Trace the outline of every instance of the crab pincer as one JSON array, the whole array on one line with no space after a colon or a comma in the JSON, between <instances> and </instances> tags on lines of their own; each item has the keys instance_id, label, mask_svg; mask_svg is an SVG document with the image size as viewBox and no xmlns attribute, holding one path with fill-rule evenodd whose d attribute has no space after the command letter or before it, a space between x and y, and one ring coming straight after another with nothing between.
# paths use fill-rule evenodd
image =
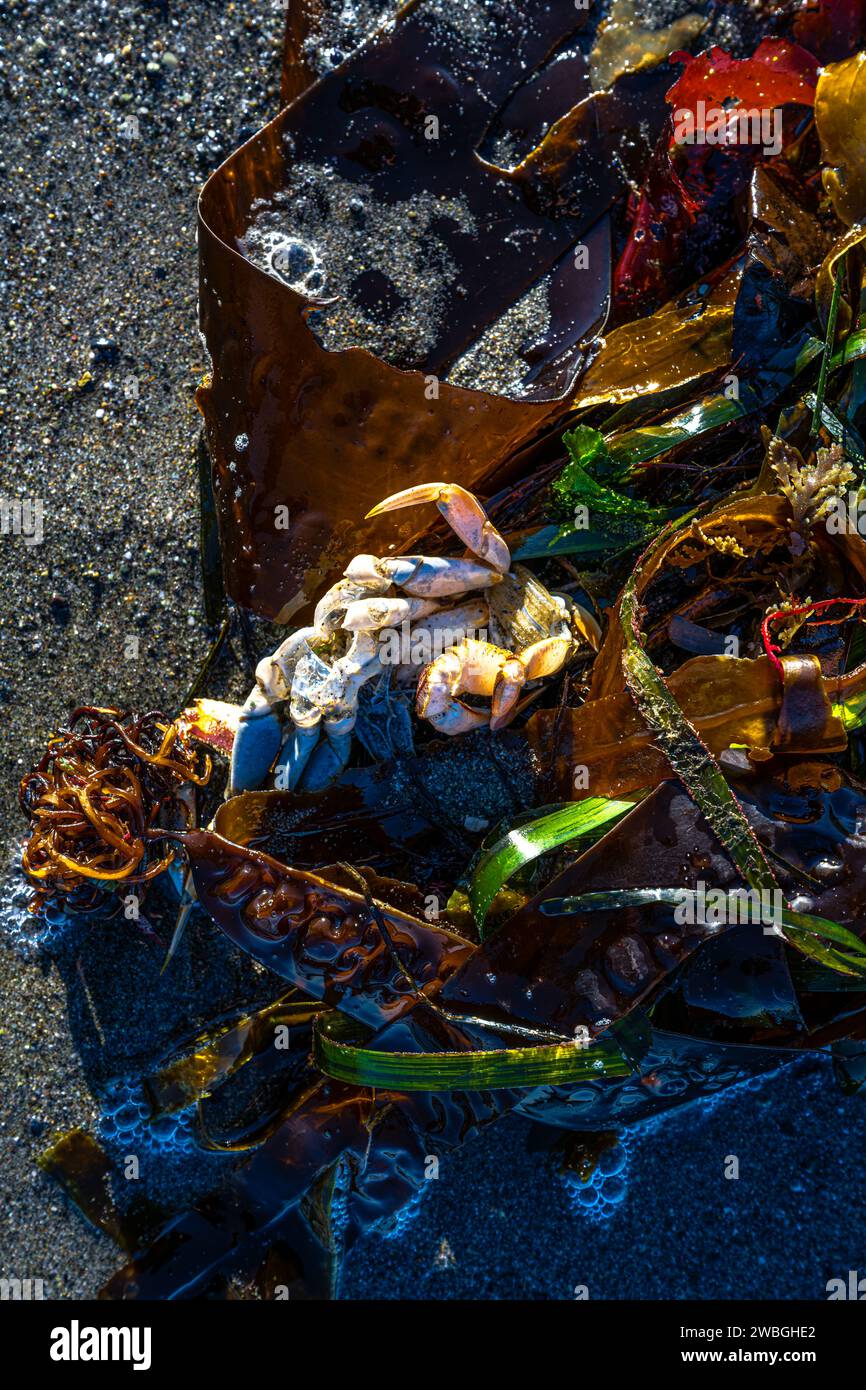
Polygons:
<instances>
[{"instance_id":1,"label":"crab pincer","mask_svg":"<svg viewBox=\"0 0 866 1390\"><path fill-rule=\"evenodd\" d=\"M445 651L425 668L419 679L416 696L416 712L431 723L441 734L454 735L489 725L493 731L505 727L516 711L519 698L525 684L554 673L564 665L574 644L569 636L550 636L531 645L518 654L497 647L490 642L467 638ZM491 698L490 712L472 707L459 698L462 693Z\"/></svg>"},{"instance_id":2,"label":"crab pincer","mask_svg":"<svg viewBox=\"0 0 866 1390\"><path fill-rule=\"evenodd\" d=\"M387 512L434 501L450 527L472 552L502 574L508 573L511 562L510 552L503 538L487 516L486 512L476 497L458 484L439 482L416 485L392 495L376 505L367 515L368 519Z\"/></svg>"}]
</instances>

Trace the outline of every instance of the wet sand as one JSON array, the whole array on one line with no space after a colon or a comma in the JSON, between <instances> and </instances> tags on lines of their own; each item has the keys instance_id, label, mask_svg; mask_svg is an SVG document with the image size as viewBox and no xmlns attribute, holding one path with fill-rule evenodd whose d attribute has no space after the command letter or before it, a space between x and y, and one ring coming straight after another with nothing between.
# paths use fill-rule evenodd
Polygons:
<instances>
[{"instance_id":1,"label":"wet sand","mask_svg":"<svg viewBox=\"0 0 866 1390\"><path fill-rule=\"evenodd\" d=\"M0 537L0 788L4 864L16 858L23 821L17 806L17 784L53 728L78 702L174 709L212 639L204 623L199 576L196 386L207 366L196 325L195 205L198 189L209 172L277 110L283 12L265 0L171 5L89 1L67 5L10 3L3 6L8 90L2 140L4 237L0 497L42 502L43 543L28 545L21 534ZM159 977L159 951L116 923L82 931L47 952L33 950L21 879L10 873L3 882L0 942L0 1161L4 1192L0 1222L0 1277L43 1278L46 1297L92 1296L119 1261L113 1242L93 1232L34 1163L53 1132L77 1124L93 1127L100 1107L93 1097L187 1013L193 1025L206 996L219 997L224 956L214 931L195 931L175 978ZM181 1177L176 1134L150 1149L140 1128L118 1135L119 1150L138 1144L150 1180L169 1185ZM240 652L228 652L214 678L228 696L241 694L246 682ZM229 984L239 967L228 962Z\"/></svg>"}]
</instances>

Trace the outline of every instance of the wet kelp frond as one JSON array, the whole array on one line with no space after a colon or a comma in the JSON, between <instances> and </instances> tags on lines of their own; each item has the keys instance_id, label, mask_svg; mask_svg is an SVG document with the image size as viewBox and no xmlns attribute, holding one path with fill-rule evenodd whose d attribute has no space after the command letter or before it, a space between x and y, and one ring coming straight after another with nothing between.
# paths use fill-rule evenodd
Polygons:
<instances>
[{"instance_id":1,"label":"wet kelp frond","mask_svg":"<svg viewBox=\"0 0 866 1390\"><path fill-rule=\"evenodd\" d=\"M208 756L200 763L172 722L156 712L141 715L86 706L75 709L67 727L49 739L48 749L34 769L22 779L19 796L32 830L23 855L24 872L37 885L36 907L58 897L72 907L87 907L107 885L145 884L164 871L174 859L173 851L165 853L156 847L154 832L169 820L186 819L181 793L189 784L203 786L210 778L211 764Z\"/></svg>"}]
</instances>

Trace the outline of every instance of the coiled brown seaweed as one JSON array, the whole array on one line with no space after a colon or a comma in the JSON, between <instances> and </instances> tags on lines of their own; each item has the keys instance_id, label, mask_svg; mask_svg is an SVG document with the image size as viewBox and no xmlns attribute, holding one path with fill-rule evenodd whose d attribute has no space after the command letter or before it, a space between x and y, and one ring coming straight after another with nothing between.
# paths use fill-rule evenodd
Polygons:
<instances>
[{"instance_id":1,"label":"coiled brown seaweed","mask_svg":"<svg viewBox=\"0 0 866 1390\"><path fill-rule=\"evenodd\" d=\"M174 851L162 854L154 847L161 818L180 807L179 793L186 784L205 785L212 770L209 756L199 769L196 757L172 722L156 711L140 715L83 705L73 711L68 727L53 736L40 762L21 780L19 802L32 827L23 855L23 869L37 887L35 910L57 897L80 909L93 905L105 884L137 884L152 881L174 861Z\"/></svg>"}]
</instances>

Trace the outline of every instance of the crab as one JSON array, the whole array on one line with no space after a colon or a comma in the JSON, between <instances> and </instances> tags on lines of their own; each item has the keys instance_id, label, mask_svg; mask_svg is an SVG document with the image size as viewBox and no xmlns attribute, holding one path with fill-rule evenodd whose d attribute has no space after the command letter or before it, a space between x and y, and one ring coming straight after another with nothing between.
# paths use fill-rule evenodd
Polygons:
<instances>
[{"instance_id":1,"label":"crab","mask_svg":"<svg viewBox=\"0 0 866 1390\"><path fill-rule=\"evenodd\" d=\"M398 683L416 683L415 710L439 732L451 736L482 727L501 728L517 714L524 689L561 670L583 643L598 647L600 626L589 612L565 596L549 593L529 571L512 565L509 548L475 496L457 484L438 482L413 486L386 498L368 513L368 517L432 501L469 552L462 557L357 555L316 606L312 625L297 630L256 667L256 684L240 712L232 759L230 795L262 786L272 768L276 787L287 790L320 790L334 780L348 763L361 686L395 666ZM466 702L464 695L489 699L489 709ZM289 715L287 733L281 711Z\"/></svg>"}]
</instances>

